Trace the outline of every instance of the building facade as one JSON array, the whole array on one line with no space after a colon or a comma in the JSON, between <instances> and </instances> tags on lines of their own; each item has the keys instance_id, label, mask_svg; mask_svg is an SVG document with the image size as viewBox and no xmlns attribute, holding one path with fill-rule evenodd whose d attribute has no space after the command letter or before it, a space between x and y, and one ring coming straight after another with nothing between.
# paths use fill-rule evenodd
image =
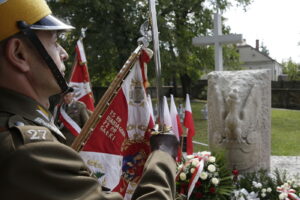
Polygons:
<instances>
[{"instance_id":1,"label":"building facade","mask_svg":"<svg viewBox=\"0 0 300 200\"><path fill-rule=\"evenodd\" d=\"M258 44L256 48L254 48L251 46L246 44L242 44L237 46L240 55L240 59L241 65L244 69L250 69L248 70L255 69L270 69L270 70L272 74L272 81L277 81L279 76L281 75L283 70L283 66L275 60L259 51L258 46Z\"/></svg>"}]
</instances>

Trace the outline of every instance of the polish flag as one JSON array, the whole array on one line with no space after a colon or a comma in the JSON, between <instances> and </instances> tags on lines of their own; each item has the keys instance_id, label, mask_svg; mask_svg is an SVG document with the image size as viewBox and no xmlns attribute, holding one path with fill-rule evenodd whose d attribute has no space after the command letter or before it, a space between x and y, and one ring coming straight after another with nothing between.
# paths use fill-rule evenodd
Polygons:
<instances>
[{"instance_id":1,"label":"polish flag","mask_svg":"<svg viewBox=\"0 0 300 200\"><path fill-rule=\"evenodd\" d=\"M187 150L187 155L193 154L193 142L192 144L193 137L195 134L194 122L193 120L191 107L189 95L190 94L186 94L186 103L185 112L184 125L187 129L187 145L186 152Z\"/></svg>"},{"instance_id":2,"label":"polish flag","mask_svg":"<svg viewBox=\"0 0 300 200\"><path fill-rule=\"evenodd\" d=\"M163 110L164 108L163 115L163 121L164 125L167 129L171 129L172 127L172 121L170 113L168 104L167 99L164 95L163 100L164 100L163 103Z\"/></svg>"},{"instance_id":3,"label":"polish flag","mask_svg":"<svg viewBox=\"0 0 300 200\"><path fill-rule=\"evenodd\" d=\"M86 106L89 111L94 111L94 99L90 83L89 73L88 70L86 57L84 49L82 40L80 39L79 39L75 48L76 54L75 64L74 64L72 73L70 78L69 85L71 87L74 89L75 97L74 99L83 102Z\"/></svg>"},{"instance_id":4,"label":"polish flag","mask_svg":"<svg viewBox=\"0 0 300 200\"><path fill-rule=\"evenodd\" d=\"M170 110L171 119L172 123L172 129L176 136L179 142L181 136L182 136L183 131L182 128L180 121L180 120L175 103L173 95L171 95Z\"/></svg>"},{"instance_id":5,"label":"polish flag","mask_svg":"<svg viewBox=\"0 0 300 200\"><path fill-rule=\"evenodd\" d=\"M172 125L172 129L176 136L178 141L180 142L180 139L183 133L182 127L180 121L180 120L175 103L173 95L171 95L170 109L170 113ZM178 149L178 152L177 161L181 161L182 151L180 146Z\"/></svg>"},{"instance_id":6,"label":"polish flag","mask_svg":"<svg viewBox=\"0 0 300 200\"><path fill-rule=\"evenodd\" d=\"M152 101L150 94L148 94L147 97L148 102L150 111L151 112L151 116L154 122L155 122L155 118L153 110Z\"/></svg>"},{"instance_id":7,"label":"polish flag","mask_svg":"<svg viewBox=\"0 0 300 200\"><path fill-rule=\"evenodd\" d=\"M146 63L149 62L152 55L152 51L148 49L143 49L139 57L134 64L130 72L124 80L116 95L94 129L89 139L80 154L89 168L93 171L101 185L113 191L119 192L127 200L131 199L132 194L142 175L144 165L150 153L149 139L150 139L151 130L154 126L150 108L147 98L146 91L144 87L146 77L145 70Z\"/></svg>"}]
</instances>

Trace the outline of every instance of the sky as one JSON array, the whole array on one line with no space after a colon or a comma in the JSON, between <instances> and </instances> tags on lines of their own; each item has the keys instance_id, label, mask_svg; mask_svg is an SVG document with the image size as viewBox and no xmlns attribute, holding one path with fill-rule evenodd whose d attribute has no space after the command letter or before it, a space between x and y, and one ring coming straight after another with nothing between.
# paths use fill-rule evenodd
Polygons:
<instances>
[{"instance_id":1,"label":"sky","mask_svg":"<svg viewBox=\"0 0 300 200\"><path fill-rule=\"evenodd\" d=\"M221 15L227 19L224 24L231 27L231 33L242 34L244 39L246 39L246 43L254 47L256 39L265 46L266 46L269 51L269 56L279 62L286 61L290 58L296 63L300 63L300 45L299 47L300 39L300 0L254 0L247 8L246 13L242 7L232 7Z\"/></svg>"}]
</instances>

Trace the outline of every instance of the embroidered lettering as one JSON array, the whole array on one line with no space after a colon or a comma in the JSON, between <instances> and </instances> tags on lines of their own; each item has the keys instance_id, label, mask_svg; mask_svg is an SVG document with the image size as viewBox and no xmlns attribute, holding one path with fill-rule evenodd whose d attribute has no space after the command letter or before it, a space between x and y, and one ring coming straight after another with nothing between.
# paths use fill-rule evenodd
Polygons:
<instances>
[{"instance_id":1,"label":"embroidered lettering","mask_svg":"<svg viewBox=\"0 0 300 200\"><path fill-rule=\"evenodd\" d=\"M36 130L37 129L33 130L35 129L29 129L27 132L30 136L31 134L30 139L31 140L46 140L46 136L47 132L46 130L38 130L40 129Z\"/></svg>"}]
</instances>

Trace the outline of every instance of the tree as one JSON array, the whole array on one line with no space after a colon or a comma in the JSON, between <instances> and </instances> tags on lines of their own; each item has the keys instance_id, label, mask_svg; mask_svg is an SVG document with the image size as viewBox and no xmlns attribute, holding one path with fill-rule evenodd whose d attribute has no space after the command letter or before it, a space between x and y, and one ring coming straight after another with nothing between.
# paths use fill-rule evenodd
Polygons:
<instances>
[{"instance_id":1,"label":"tree","mask_svg":"<svg viewBox=\"0 0 300 200\"><path fill-rule=\"evenodd\" d=\"M290 59L286 62L284 62L281 64L285 67L283 69L283 73L288 75L288 80L292 81L299 80L300 80L300 65L293 62L291 58L288 58Z\"/></svg>"},{"instance_id":2,"label":"tree","mask_svg":"<svg viewBox=\"0 0 300 200\"><path fill-rule=\"evenodd\" d=\"M105 1L95 0L86 0L82 1L74 0L48 0L54 12L61 16L67 16L65 19L78 28L87 27L87 36L84 42L93 85L107 85L113 78L137 44L137 40L140 36L138 32L140 26L145 20L149 18L148 4L148 0L120 0L116 1L110 0ZM157 7L160 44L162 68L162 76L164 84L168 84L171 82L176 85L176 82L180 80L198 80L204 73L214 70L214 55L213 47L194 47L192 44L192 38L200 35L209 35L212 33L213 23L212 15L216 8L214 0L207 1L203 0L159 0ZM238 62L236 50L234 46L229 46L224 48L224 64L231 66L236 67ZM79 35L79 31L68 33L64 42L69 44L69 52L74 52L75 42ZM229 0L218 0L219 7L222 11L230 7ZM235 0L234 2L239 6L246 6L250 4L251 0ZM149 77L154 77L154 68L151 62L149 69ZM224 34L229 33L229 28L224 26L223 30Z\"/></svg>"},{"instance_id":3,"label":"tree","mask_svg":"<svg viewBox=\"0 0 300 200\"><path fill-rule=\"evenodd\" d=\"M120 0L116 1L110 0L105 1L93 0L86 0L82 1L74 0L47 0L53 11L76 27L78 31L74 31L67 34L64 41L62 41L68 52L72 52L70 57L73 57L74 53L75 42L78 40L80 33L80 28L87 28L86 36L84 42L91 78L93 85L101 86L99 85L107 86L113 79L116 74L120 69L132 51L136 48L140 25L146 20L145 10L145 6L139 3L141 1L133 0L129 1L125 0ZM68 66L72 66L72 61L69 61Z\"/></svg>"},{"instance_id":4,"label":"tree","mask_svg":"<svg viewBox=\"0 0 300 200\"><path fill-rule=\"evenodd\" d=\"M269 50L268 49L264 44L263 42L260 47L260 52L265 55L269 56Z\"/></svg>"}]
</instances>

